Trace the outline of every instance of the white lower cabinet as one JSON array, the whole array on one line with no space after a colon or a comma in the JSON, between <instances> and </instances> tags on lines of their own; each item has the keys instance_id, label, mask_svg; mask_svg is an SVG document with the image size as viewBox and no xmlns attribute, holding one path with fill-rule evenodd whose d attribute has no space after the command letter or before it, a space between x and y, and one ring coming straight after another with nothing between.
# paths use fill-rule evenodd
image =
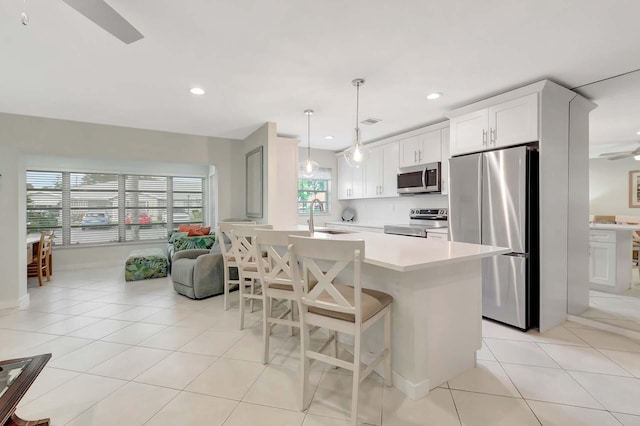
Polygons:
<instances>
[{"instance_id":1,"label":"white lower cabinet","mask_svg":"<svg viewBox=\"0 0 640 426\"><path fill-rule=\"evenodd\" d=\"M591 240L590 244L589 283L602 285L614 288L616 281L616 275L615 271L616 261L616 243L592 242Z\"/></svg>"},{"instance_id":2,"label":"white lower cabinet","mask_svg":"<svg viewBox=\"0 0 640 426\"><path fill-rule=\"evenodd\" d=\"M428 239L437 240L448 241L448 236L446 233L442 233L429 232L427 233L427 237Z\"/></svg>"},{"instance_id":3,"label":"white lower cabinet","mask_svg":"<svg viewBox=\"0 0 640 426\"><path fill-rule=\"evenodd\" d=\"M612 293L620 293L630 288L632 264L631 262L632 254L631 230L619 230L591 229L589 240L589 280L590 288L594 290Z\"/></svg>"}]
</instances>

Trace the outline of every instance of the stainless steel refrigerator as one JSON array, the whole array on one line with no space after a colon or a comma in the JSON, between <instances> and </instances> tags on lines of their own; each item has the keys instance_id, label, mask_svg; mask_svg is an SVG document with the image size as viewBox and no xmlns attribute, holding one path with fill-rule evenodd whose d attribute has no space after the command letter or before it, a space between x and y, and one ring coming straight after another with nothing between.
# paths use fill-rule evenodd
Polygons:
<instances>
[{"instance_id":1,"label":"stainless steel refrigerator","mask_svg":"<svg viewBox=\"0 0 640 426\"><path fill-rule=\"evenodd\" d=\"M483 259L482 274L483 316L524 330L538 326L539 318L538 175L538 152L528 145L450 158L449 221L451 241L509 247L513 252L503 255Z\"/></svg>"}]
</instances>

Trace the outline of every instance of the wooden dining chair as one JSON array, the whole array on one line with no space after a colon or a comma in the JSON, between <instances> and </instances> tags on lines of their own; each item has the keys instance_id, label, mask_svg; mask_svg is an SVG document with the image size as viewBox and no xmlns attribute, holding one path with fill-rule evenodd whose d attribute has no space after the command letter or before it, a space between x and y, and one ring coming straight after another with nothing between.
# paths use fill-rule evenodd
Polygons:
<instances>
[{"instance_id":1,"label":"wooden dining chair","mask_svg":"<svg viewBox=\"0 0 640 426\"><path fill-rule=\"evenodd\" d=\"M223 259L224 273L224 297L223 302L225 311L229 309L228 300L228 295L232 288L239 285L239 279L233 281L230 277L230 268L237 268L237 264L232 247L232 237L230 233L231 227L235 224L255 224L255 222L248 222L219 222L217 230L217 237L220 246Z\"/></svg>"},{"instance_id":2,"label":"wooden dining chair","mask_svg":"<svg viewBox=\"0 0 640 426\"><path fill-rule=\"evenodd\" d=\"M46 276L47 282L51 280L52 271L51 260L51 255L53 235L53 231L43 231L41 234L39 244L38 242L37 255L35 261L28 265L28 273L32 275L37 275L38 281L41 287L43 284L43 277Z\"/></svg>"},{"instance_id":3,"label":"wooden dining chair","mask_svg":"<svg viewBox=\"0 0 640 426\"><path fill-rule=\"evenodd\" d=\"M294 319L294 303L297 299L293 289L293 279L288 250L288 239L289 235L310 236L310 231L290 231L255 229L253 238L255 255L266 253L265 262L257 262L264 297L263 318L263 364L268 364L270 356L270 337L272 328L276 325L282 325L289 326L291 335L294 327L300 329L299 319ZM274 303L288 303L283 312L273 315Z\"/></svg>"},{"instance_id":4,"label":"wooden dining chair","mask_svg":"<svg viewBox=\"0 0 640 426\"><path fill-rule=\"evenodd\" d=\"M358 397L360 384L380 363L384 362L384 385L392 386L391 367L391 312L392 296L382 292L363 288L361 284L361 265L364 258L365 241L341 240L326 240L295 236L289 236L289 255L293 273L293 287L297 296L300 313L301 331L301 411L306 410L310 404L309 389L309 378L311 362L318 361L349 370L353 373L352 384L351 425L357 425L358 415ZM384 322L384 349L375 356L365 368L361 368L361 348L362 334L380 319ZM352 336L354 340L353 353L353 361L347 361L337 358L337 333L342 333ZM330 330L330 338L316 351L310 349L310 331L316 327ZM345 280L352 282L353 286L338 284L334 282L340 273ZM321 353L333 341L332 355ZM318 281L311 290L310 282L312 278Z\"/></svg>"}]
</instances>

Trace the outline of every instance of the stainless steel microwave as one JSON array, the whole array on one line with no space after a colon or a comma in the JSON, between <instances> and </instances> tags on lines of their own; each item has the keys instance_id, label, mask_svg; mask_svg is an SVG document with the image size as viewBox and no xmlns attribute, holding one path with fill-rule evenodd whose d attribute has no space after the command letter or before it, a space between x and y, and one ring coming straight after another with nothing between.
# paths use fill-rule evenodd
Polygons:
<instances>
[{"instance_id":1,"label":"stainless steel microwave","mask_svg":"<svg viewBox=\"0 0 640 426\"><path fill-rule=\"evenodd\" d=\"M401 172L397 174L397 190L399 195L405 195L423 193L441 193L441 162L435 162L424 165L407 168L403 168Z\"/></svg>"}]
</instances>

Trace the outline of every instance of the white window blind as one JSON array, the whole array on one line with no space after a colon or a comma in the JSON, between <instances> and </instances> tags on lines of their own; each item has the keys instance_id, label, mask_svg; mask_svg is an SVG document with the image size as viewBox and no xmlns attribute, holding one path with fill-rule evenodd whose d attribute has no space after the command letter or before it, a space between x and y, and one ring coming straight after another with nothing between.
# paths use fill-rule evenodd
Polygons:
<instances>
[{"instance_id":1,"label":"white window blind","mask_svg":"<svg viewBox=\"0 0 640 426\"><path fill-rule=\"evenodd\" d=\"M114 174L82 173L68 173L69 179L63 179L63 195L69 194L69 207L63 209L63 224L69 224L69 241L71 245L119 242L118 225L118 209L119 205L118 192L118 175Z\"/></svg>"},{"instance_id":2,"label":"white window blind","mask_svg":"<svg viewBox=\"0 0 640 426\"><path fill-rule=\"evenodd\" d=\"M206 179L199 177L174 177L141 175L40 171L31 170L26 172L27 190L27 233L33 233L54 229L54 244L63 246L94 245L117 242L167 239L167 229L176 229L180 223L202 224L206 213L207 190Z\"/></svg>"},{"instance_id":3,"label":"white window blind","mask_svg":"<svg viewBox=\"0 0 640 426\"><path fill-rule=\"evenodd\" d=\"M167 237L167 195L169 191L168 185L170 178L159 176L126 175L124 180L125 192L125 205L126 241L153 240Z\"/></svg>"},{"instance_id":4,"label":"white window blind","mask_svg":"<svg viewBox=\"0 0 640 426\"><path fill-rule=\"evenodd\" d=\"M62 244L62 173L58 172L27 172L26 180L27 190L27 233L37 233L52 230L54 231L54 244L58 245Z\"/></svg>"}]
</instances>

